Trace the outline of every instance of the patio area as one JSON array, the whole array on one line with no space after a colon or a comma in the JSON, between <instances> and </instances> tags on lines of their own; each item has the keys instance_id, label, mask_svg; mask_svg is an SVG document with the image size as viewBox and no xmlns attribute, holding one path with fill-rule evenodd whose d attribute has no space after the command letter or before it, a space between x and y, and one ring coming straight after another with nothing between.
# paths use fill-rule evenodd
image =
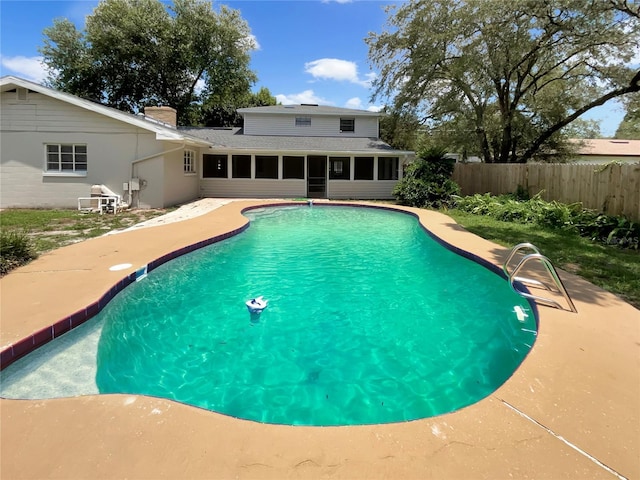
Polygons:
<instances>
[{"instance_id":1,"label":"patio area","mask_svg":"<svg viewBox=\"0 0 640 480\"><path fill-rule=\"evenodd\" d=\"M577 308L578 314L539 305L539 332L534 348L514 375L497 391L474 405L446 415L404 423L345 427L301 427L262 424L230 417L163 399L130 395L102 395L46 400L0 400L0 477L8 479L64 478L207 479L217 478L264 479L302 478L386 479L613 478L640 479L640 311L611 294L570 273L559 272ZM105 293L141 266L180 249L243 228L248 220L240 213L246 207L276 203L268 200L223 201L217 209L194 218L100 237L53 251L0 279L0 351L8 348L98 301ZM405 207L393 207L416 214L427 229L442 240L501 267L509 251L468 232L442 213ZM129 270L109 271L109 266L131 263Z\"/></svg>"}]
</instances>

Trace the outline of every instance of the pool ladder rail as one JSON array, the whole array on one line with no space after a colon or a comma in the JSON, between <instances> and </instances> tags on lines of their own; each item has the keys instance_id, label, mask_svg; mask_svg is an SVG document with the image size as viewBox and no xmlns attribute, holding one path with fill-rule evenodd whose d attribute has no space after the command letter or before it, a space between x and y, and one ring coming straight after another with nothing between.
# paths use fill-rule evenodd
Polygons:
<instances>
[{"instance_id":1,"label":"pool ladder rail","mask_svg":"<svg viewBox=\"0 0 640 480\"><path fill-rule=\"evenodd\" d=\"M557 272L551 262L546 256L542 255L536 246L530 243L521 243L513 247L507 259L503 265L503 270L509 281L511 287L515 292L524 297L559 309L566 310L563 306L555 300L525 292L516 287L516 282L524 285L546 290L553 291L549 286L542 282L537 280L516 276L526 264L532 261L538 261L543 265L553 281L557 289L563 296L573 314L578 312ZM513 271L509 271L509 265L516 253L525 249L533 251L533 253L526 254L516 265Z\"/></svg>"}]
</instances>

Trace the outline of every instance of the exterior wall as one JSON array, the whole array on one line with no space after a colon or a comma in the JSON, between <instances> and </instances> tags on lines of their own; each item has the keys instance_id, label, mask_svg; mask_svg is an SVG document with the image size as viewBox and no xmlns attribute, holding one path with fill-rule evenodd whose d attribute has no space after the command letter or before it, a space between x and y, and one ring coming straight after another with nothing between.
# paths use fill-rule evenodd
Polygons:
<instances>
[{"instance_id":1,"label":"exterior wall","mask_svg":"<svg viewBox=\"0 0 640 480\"><path fill-rule=\"evenodd\" d=\"M328 198L335 199L359 199L363 200L370 199L391 199L395 198L391 193L398 180L386 180L382 181L374 180L354 180L350 181L342 180L329 180L327 188L328 192Z\"/></svg>"},{"instance_id":2,"label":"exterior wall","mask_svg":"<svg viewBox=\"0 0 640 480\"><path fill-rule=\"evenodd\" d=\"M51 208L77 208L77 198L90 196L91 185L102 184L121 195L126 203L131 200L123 189L123 184L129 181L132 175L132 162L171 148L175 148L176 144L158 141L153 133L41 94L30 92L25 100L18 100L15 92L4 92L1 97L0 150L0 207ZM49 143L82 144L87 146L87 172L65 174L46 172L45 146ZM134 196L132 206L164 207L163 160L159 162L143 162L135 166L133 174L147 181L146 188ZM193 198L197 195L197 186L191 185ZM182 153L179 153L180 168L182 168ZM175 198L181 196L174 191L171 195Z\"/></svg>"},{"instance_id":3,"label":"exterior wall","mask_svg":"<svg viewBox=\"0 0 640 480\"><path fill-rule=\"evenodd\" d=\"M132 207L137 208L161 208L165 207L164 198L164 172L165 156L158 156L137 164L134 168L134 175L140 180L140 190L137 192L133 192Z\"/></svg>"},{"instance_id":4,"label":"exterior wall","mask_svg":"<svg viewBox=\"0 0 640 480\"><path fill-rule=\"evenodd\" d=\"M212 178L203 178L200 174L200 197L245 198L307 198L307 168L305 160L305 179ZM337 199L393 199L392 191L398 180L329 180L327 175L326 192L326 198ZM231 154L227 156L228 176L232 176ZM279 176L282 177L282 155L279 155ZM255 174L255 155L252 155L252 178ZM374 176L378 167L377 158L374 158ZM353 156L349 170L353 173ZM200 172L203 166L199 164Z\"/></svg>"},{"instance_id":5,"label":"exterior wall","mask_svg":"<svg viewBox=\"0 0 640 480\"><path fill-rule=\"evenodd\" d=\"M292 179L281 180L269 179L235 179L205 178L200 181L200 197L207 197L240 198L301 198L306 197L306 180Z\"/></svg>"},{"instance_id":6,"label":"exterior wall","mask_svg":"<svg viewBox=\"0 0 640 480\"><path fill-rule=\"evenodd\" d=\"M355 131L340 133L340 118L354 118L349 116L333 116L294 114L290 115L266 114L244 114L244 135L313 136L346 137L378 138L378 117L355 117ZM295 126L295 119L299 116L311 116L311 126Z\"/></svg>"},{"instance_id":7,"label":"exterior wall","mask_svg":"<svg viewBox=\"0 0 640 480\"><path fill-rule=\"evenodd\" d=\"M164 191L163 206L166 207L190 201L199 197L199 174L198 167L201 154L198 149L189 148L196 151L196 173L184 174L184 160L183 151L181 150L167 154L164 159Z\"/></svg>"}]
</instances>

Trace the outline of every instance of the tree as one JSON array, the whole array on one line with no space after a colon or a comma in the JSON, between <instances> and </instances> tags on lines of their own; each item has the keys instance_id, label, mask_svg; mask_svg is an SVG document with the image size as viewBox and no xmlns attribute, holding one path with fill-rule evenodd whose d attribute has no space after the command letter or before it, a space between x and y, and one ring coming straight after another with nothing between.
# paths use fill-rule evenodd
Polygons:
<instances>
[{"instance_id":1,"label":"tree","mask_svg":"<svg viewBox=\"0 0 640 480\"><path fill-rule=\"evenodd\" d=\"M453 195L459 195L460 188L451 178L455 165L455 159L447 157L445 149L433 147L424 149L418 153L417 159L408 166L402 179L395 186L392 193L400 204L421 208L426 207L441 208L451 206L453 201Z\"/></svg>"},{"instance_id":2,"label":"tree","mask_svg":"<svg viewBox=\"0 0 640 480\"><path fill-rule=\"evenodd\" d=\"M203 107L202 122L205 126L214 127L223 127L242 126L242 116L236 112L238 108L277 105L277 100L266 87L261 87L259 91L255 93L249 93L241 95L213 95L209 97Z\"/></svg>"},{"instance_id":3,"label":"tree","mask_svg":"<svg viewBox=\"0 0 640 480\"><path fill-rule=\"evenodd\" d=\"M411 151L415 151L420 129L420 120L417 114L413 111L406 111L391 110L386 107L382 113L386 113L380 118L379 133L380 138L391 146L396 149Z\"/></svg>"},{"instance_id":4,"label":"tree","mask_svg":"<svg viewBox=\"0 0 640 480\"><path fill-rule=\"evenodd\" d=\"M614 136L614 138L621 139L629 139L640 140L640 94L635 94L629 98L629 101L627 105L627 111Z\"/></svg>"},{"instance_id":5,"label":"tree","mask_svg":"<svg viewBox=\"0 0 640 480\"><path fill-rule=\"evenodd\" d=\"M180 122L190 123L201 116L202 100L215 95L240 96L250 93L250 88L256 80L255 73L249 69L250 53L255 46L249 27L237 11L222 6L217 13L211 3L203 0L176 0L167 8L158 0L102 0L87 19L85 31L80 33L68 19L56 19L52 27L46 28L44 46L40 49L50 73L47 82L52 87L100 102L125 111L137 112L147 105L167 105L177 109Z\"/></svg>"},{"instance_id":6,"label":"tree","mask_svg":"<svg viewBox=\"0 0 640 480\"><path fill-rule=\"evenodd\" d=\"M629 14L624 8L630 6L625 0L595 1L573 0L521 0L514 2L499 0L411 0L399 7L390 7L389 31L367 37L370 61L381 72L374 84L374 98L385 97L392 99L395 108L417 108L428 130L462 126L466 133L457 135L471 154L478 154L487 162L525 162L532 158L550 155L567 140L562 129L591 109L612 99L640 91L640 70L627 66L640 40L640 28L632 6Z\"/></svg>"}]
</instances>

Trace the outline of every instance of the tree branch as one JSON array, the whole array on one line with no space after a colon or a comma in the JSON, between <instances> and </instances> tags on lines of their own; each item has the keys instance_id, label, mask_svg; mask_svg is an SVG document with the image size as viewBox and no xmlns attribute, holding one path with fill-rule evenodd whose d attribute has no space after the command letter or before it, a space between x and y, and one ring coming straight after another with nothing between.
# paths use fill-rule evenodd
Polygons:
<instances>
[{"instance_id":1,"label":"tree branch","mask_svg":"<svg viewBox=\"0 0 640 480\"><path fill-rule=\"evenodd\" d=\"M596 107L601 105L614 98L640 91L640 70L638 70L629 83L627 87L614 90L604 95L584 106L578 109L572 114L566 117L561 121L550 127L546 130L536 139L519 159L522 164L531 158L548 139L555 133L588 111Z\"/></svg>"}]
</instances>

